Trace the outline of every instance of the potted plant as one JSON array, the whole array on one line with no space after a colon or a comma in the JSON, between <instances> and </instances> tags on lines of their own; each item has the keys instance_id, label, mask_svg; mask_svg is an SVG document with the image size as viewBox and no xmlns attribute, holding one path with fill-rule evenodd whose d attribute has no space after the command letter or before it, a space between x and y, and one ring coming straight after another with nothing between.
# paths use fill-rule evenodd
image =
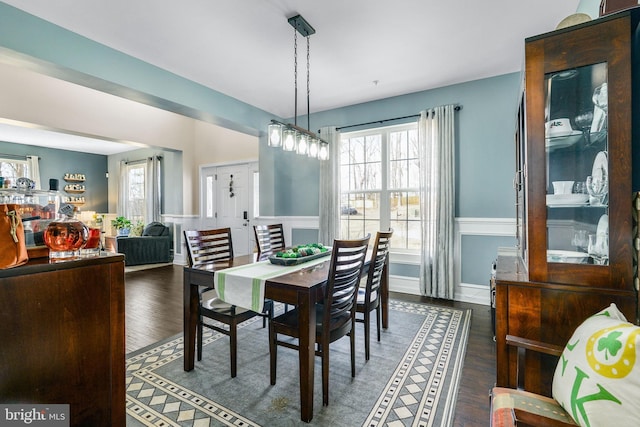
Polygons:
<instances>
[{"instance_id":1,"label":"potted plant","mask_svg":"<svg viewBox=\"0 0 640 427\"><path fill-rule=\"evenodd\" d=\"M112 227L113 225L116 229L119 236L126 236L129 234L131 226L131 221L125 217L124 216L120 216L115 219L111 221Z\"/></svg>"}]
</instances>

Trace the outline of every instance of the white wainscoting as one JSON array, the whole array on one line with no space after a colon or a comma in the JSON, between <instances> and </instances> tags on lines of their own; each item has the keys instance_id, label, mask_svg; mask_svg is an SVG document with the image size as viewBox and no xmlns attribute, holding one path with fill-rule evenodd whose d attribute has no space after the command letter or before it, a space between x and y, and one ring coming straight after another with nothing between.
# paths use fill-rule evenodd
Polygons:
<instances>
[{"instance_id":1,"label":"white wainscoting","mask_svg":"<svg viewBox=\"0 0 640 427\"><path fill-rule=\"evenodd\" d=\"M461 283L462 259L462 235L514 237L516 228L515 218L456 218L454 230L454 262L455 300L472 303L486 305L490 305L488 284ZM183 238L182 230L189 229L198 229L200 225L200 217L193 215L163 215L163 222L173 224L174 251L174 264L185 265L187 260ZM252 220L252 225L279 223L283 224L286 242L292 242L292 229L316 229L320 226L318 217L308 216L276 217L263 216ZM390 291L419 295L419 278L394 275L390 275ZM411 265L420 265L419 255L414 254L391 253L390 262Z\"/></svg>"},{"instance_id":2,"label":"white wainscoting","mask_svg":"<svg viewBox=\"0 0 640 427\"><path fill-rule=\"evenodd\" d=\"M516 222L515 218L456 218L454 229L454 279L456 284L455 293L455 300L472 303L486 305L490 305L489 284L478 284L464 283L461 281L462 271L462 236L467 235L505 237L515 237L516 233ZM487 266L488 272L491 266Z\"/></svg>"}]
</instances>

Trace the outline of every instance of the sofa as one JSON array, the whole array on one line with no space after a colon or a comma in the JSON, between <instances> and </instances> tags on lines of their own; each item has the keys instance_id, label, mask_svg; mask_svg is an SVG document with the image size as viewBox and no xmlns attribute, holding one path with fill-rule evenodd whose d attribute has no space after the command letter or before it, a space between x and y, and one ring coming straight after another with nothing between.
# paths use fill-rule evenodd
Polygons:
<instances>
[{"instance_id":1,"label":"sofa","mask_svg":"<svg viewBox=\"0 0 640 427\"><path fill-rule=\"evenodd\" d=\"M129 266L158 263L167 263L172 261L172 240L171 232L169 227L159 222L152 222L144 228L141 236L117 236L116 239L115 251L124 254L125 258L125 265Z\"/></svg>"}]
</instances>

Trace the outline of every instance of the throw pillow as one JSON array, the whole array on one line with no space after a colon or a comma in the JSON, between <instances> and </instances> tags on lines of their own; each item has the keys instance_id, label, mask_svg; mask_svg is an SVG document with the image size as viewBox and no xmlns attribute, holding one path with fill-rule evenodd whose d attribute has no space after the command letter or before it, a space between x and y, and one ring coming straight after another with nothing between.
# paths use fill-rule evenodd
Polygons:
<instances>
[{"instance_id":1,"label":"throw pillow","mask_svg":"<svg viewBox=\"0 0 640 427\"><path fill-rule=\"evenodd\" d=\"M142 234L144 236L161 236L168 235L168 226L167 228L164 224L157 222L153 222L146 226Z\"/></svg>"},{"instance_id":2,"label":"throw pillow","mask_svg":"<svg viewBox=\"0 0 640 427\"><path fill-rule=\"evenodd\" d=\"M577 328L565 347L555 371L552 389L554 399L572 416L575 422L582 426L637 426L640 419L640 367L637 362L638 351L640 347L640 328L628 322L614 303L609 307L588 318Z\"/></svg>"}]
</instances>

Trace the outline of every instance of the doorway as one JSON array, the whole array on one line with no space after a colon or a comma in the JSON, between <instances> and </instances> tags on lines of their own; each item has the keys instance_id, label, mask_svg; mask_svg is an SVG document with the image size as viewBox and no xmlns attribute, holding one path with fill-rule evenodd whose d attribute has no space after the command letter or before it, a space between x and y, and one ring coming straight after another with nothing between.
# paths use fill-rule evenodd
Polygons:
<instances>
[{"instance_id":1,"label":"doorway","mask_svg":"<svg viewBox=\"0 0 640 427\"><path fill-rule=\"evenodd\" d=\"M258 162L227 165L208 166L201 168L201 186L202 192L200 201L202 224L203 229L223 228L227 227L231 228L234 251L234 255L243 255L252 253L255 245L252 227L252 223L256 215L253 207L257 205L256 193L258 193L256 176L258 169Z\"/></svg>"}]
</instances>

